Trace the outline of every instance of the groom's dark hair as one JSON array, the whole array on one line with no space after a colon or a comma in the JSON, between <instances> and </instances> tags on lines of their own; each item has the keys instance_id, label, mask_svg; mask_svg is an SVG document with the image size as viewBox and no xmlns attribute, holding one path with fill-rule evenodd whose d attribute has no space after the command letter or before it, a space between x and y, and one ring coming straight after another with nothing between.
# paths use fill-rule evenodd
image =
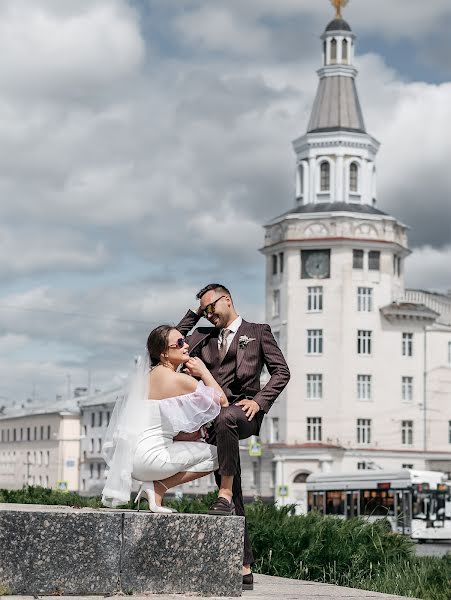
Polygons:
<instances>
[{"instance_id":1,"label":"groom's dark hair","mask_svg":"<svg viewBox=\"0 0 451 600\"><path fill-rule=\"evenodd\" d=\"M230 292L224 285L217 283L211 283L204 287L197 293L196 298L199 300L208 292L213 290L222 293L231 297L231 293Z\"/></svg>"}]
</instances>

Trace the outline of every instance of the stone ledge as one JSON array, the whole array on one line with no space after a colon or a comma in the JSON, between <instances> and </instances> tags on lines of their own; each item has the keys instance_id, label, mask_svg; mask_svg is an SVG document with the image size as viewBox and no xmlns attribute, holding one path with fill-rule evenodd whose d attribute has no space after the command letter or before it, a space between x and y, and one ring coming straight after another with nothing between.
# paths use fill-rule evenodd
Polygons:
<instances>
[{"instance_id":1,"label":"stone ledge","mask_svg":"<svg viewBox=\"0 0 451 600\"><path fill-rule=\"evenodd\" d=\"M83 595L127 593L192 594L211 596L241 596L241 572L244 526L243 517L217 517L205 515L179 514L164 515L124 510L97 509L13 504L0 504L0 586L4 593L20 595Z\"/></svg>"}]
</instances>

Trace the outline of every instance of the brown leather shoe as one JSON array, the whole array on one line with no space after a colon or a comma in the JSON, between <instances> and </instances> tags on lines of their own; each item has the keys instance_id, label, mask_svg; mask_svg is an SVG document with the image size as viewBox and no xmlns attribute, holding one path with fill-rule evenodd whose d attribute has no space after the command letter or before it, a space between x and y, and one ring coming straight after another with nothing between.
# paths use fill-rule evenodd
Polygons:
<instances>
[{"instance_id":1,"label":"brown leather shoe","mask_svg":"<svg viewBox=\"0 0 451 600\"><path fill-rule=\"evenodd\" d=\"M226 499L222 497L218 497L216 501L213 503L208 511L208 515L227 516L235 515L235 508L233 502L230 502Z\"/></svg>"},{"instance_id":2,"label":"brown leather shoe","mask_svg":"<svg viewBox=\"0 0 451 600\"><path fill-rule=\"evenodd\" d=\"M250 573L249 574L243 575L242 584L242 589L245 590L252 590L254 589L253 582L253 575L254 574Z\"/></svg>"}]
</instances>

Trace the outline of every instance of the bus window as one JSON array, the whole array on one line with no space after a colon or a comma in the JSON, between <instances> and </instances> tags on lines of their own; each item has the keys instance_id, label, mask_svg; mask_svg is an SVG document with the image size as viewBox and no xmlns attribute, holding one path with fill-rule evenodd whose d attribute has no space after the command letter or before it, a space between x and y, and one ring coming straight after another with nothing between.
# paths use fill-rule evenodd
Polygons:
<instances>
[{"instance_id":1,"label":"bus window","mask_svg":"<svg viewBox=\"0 0 451 600\"><path fill-rule=\"evenodd\" d=\"M345 515L345 508L346 492L336 491L326 491L326 514L335 515Z\"/></svg>"},{"instance_id":2,"label":"bus window","mask_svg":"<svg viewBox=\"0 0 451 600\"><path fill-rule=\"evenodd\" d=\"M413 519L429 520L429 518L431 497L430 493L419 492L414 489L412 496L413 500L412 505Z\"/></svg>"},{"instance_id":3,"label":"bus window","mask_svg":"<svg viewBox=\"0 0 451 600\"><path fill-rule=\"evenodd\" d=\"M360 491L347 491L346 494L346 518L351 518L359 516L358 507L359 509L359 497Z\"/></svg>"},{"instance_id":4,"label":"bus window","mask_svg":"<svg viewBox=\"0 0 451 600\"><path fill-rule=\"evenodd\" d=\"M360 495L360 514L368 516L394 516L394 494L392 491L378 490L363 490Z\"/></svg>"},{"instance_id":5,"label":"bus window","mask_svg":"<svg viewBox=\"0 0 451 600\"><path fill-rule=\"evenodd\" d=\"M324 512L324 496L325 496L324 492L309 492L309 501L308 499L309 506L309 510L317 511L323 514Z\"/></svg>"}]
</instances>

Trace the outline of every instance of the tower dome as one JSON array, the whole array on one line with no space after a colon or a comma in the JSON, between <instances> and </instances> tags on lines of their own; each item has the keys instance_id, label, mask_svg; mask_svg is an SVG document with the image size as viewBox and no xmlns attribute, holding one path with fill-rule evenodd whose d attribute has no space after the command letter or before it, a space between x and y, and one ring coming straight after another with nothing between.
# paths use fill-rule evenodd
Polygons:
<instances>
[{"instance_id":1,"label":"tower dome","mask_svg":"<svg viewBox=\"0 0 451 600\"><path fill-rule=\"evenodd\" d=\"M325 30L325 32L336 31L344 31L351 32L351 28L347 21L341 18L335 18L328 24Z\"/></svg>"}]
</instances>

